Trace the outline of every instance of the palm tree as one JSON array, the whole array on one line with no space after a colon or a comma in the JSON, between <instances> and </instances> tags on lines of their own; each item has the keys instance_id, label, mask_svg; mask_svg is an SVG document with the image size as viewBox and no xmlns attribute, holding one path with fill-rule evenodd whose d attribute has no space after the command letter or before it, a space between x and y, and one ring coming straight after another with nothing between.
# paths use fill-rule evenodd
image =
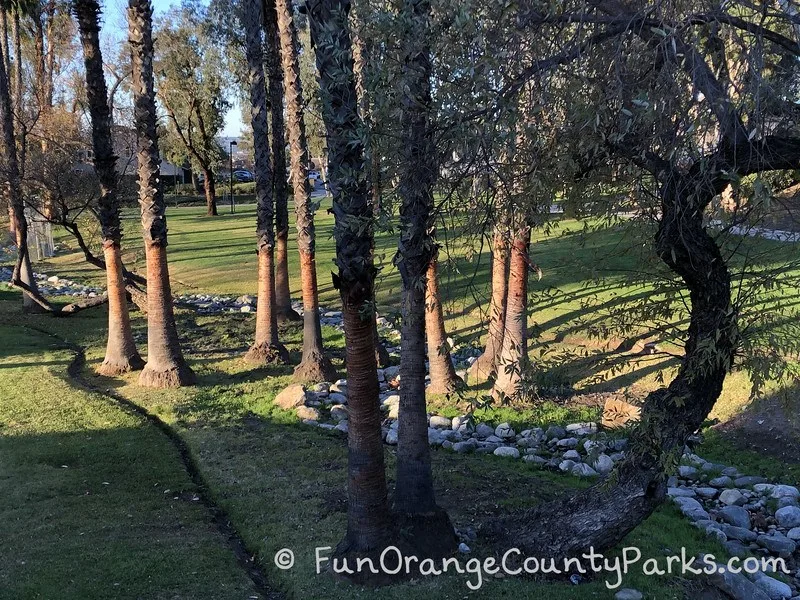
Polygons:
<instances>
[{"instance_id":1,"label":"palm tree","mask_svg":"<svg viewBox=\"0 0 800 600\"><path fill-rule=\"evenodd\" d=\"M349 398L347 534L336 550L340 556L379 552L388 544L392 534L392 522L389 514L378 395L379 389L372 331L374 318L373 305L375 270L372 254L374 217L365 178L364 150L354 82L352 48L348 20L349 0L311 0L308 5L312 38L316 45L316 58L319 76L323 118L326 126L330 181L333 194L334 232L338 273L333 279L342 299Z\"/></svg>"},{"instance_id":2,"label":"palm tree","mask_svg":"<svg viewBox=\"0 0 800 600\"><path fill-rule=\"evenodd\" d=\"M9 75L6 69L7 59L5 55L5 44L0 44L0 97L0 125L2 129L2 162L5 168L4 194L8 200L10 217L17 247L17 259L12 277L12 283L23 289L23 311L28 312L38 312L42 310L36 299L39 295L30 260L27 242L27 222L24 214L25 209L21 186L20 164L17 152L13 112L9 84ZM14 9L15 14L25 8L16 3L3 2L0 6L3 10ZM17 59L17 71L21 70Z\"/></svg>"},{"instance_id":3,"label":"palm tree","mask_svg":"<svg viewBox=\"0 0 800 600\"><path fill-rule=\"evenodd\" d=\"M139 198L147 267L148 347L147 363L139 378L139 384L150 387L175 387L194 383L194 374L184 359L180 347L173 310L167 259L167 231L164 196L159 180L160 160L158 148L153 70L152 8L150 0L129 0L128 17L135 127L137 131L137 150Z\"/></svg>"},{"instance_id":4,"label":"palm tree","mask_svg":"<svg viewBox=\"0 0 800 600\"><path fill-rule=\"evenodd\" d=\"M443 309L439 290L438 267L438 249L435 248L427 266L426 283L426 311L425 315L430 382L428 389L429 393L446 394L454 392L462 382L456 373L450 354L450 349L444 324Z\"/></svg>"},{"instance_id":5,"label":"palm tree","mask_svg":"<svg viewBox=\"0 0 800 600\"><path fill-rule=\"evenodd\" d=\"M304 104L298 52L298 39L290 0L277 0L276 4L286 105L287 126L289 136L291 175L295 207L303 305L303 318L304 322L302 359L294 373L294 379L299 382L332 381L336 376L336 371L324 352L319 313L318 289L315 256L315 239L314 208L310 195L311 191L306 173L306 167L309 161L303 108Z\"/></svg>"},{"instance_id":6,"label":"palm tree","mask_svg":"<svg viewBox=\"0 0 800 600\"><path fill-rule=\"evenodd\" d=\"M521 372L527 357L527 289L529 265L529 250L531 230L527 224L518 222L515 227L511 248L506 311L502 348L496 365L497 375L493 390L494 398L512 397L517 394L521 378Z\"/></svg>"},{"instance_id":7,"label":"palm tree","mask_svg":"<svg viewBox=\"0 0 800 600\"><path fill-rule=\"evenodd\" d=\"M396 260L403 282L401 349L401 378L397 456L397 475L393 508L400 519L399 524L417 553L421 552L428 556L445 555L454 551L457 545L455 533L446 512L437 506L434 493L425 396L425 354L426 272L436 250L432 235L433 187L436 179L437 169L430 124L431 102L431 65L428 41L429 0L406 0L401 11L401 21L406 24L404 57L400 85L402 92L400 187L400 238Z\"/></svg>"},{"instance_id":8,"label":"palm tree","mask_svg":"<svg viewBox=\"0 0 800 600\"><path fill-rule=\"evenodd\" d=\"M88 103L91 117L93 148L95 170L100 183L99 216L101 225L107 278L109 325L105 358L98 370L102 374L113 375L143 368L144 363L136 348L131 330L121 258L121 231L120 208L117 196L117 179L115 168L117 158L114 154L110 123L110 117L100 44L98 23L100 8L98 0L73 0L73 10L78 24L84 55Z\"/></svg>"},{"instance_id":9,"label":"palm tree","mask_svg":"<svg viewBox=\"0 0 800 600\"><path fill-rule=\"evenodd\" d=\"M288 264L288 235L289 231L288 212L288 192L286 166L286 141L284 119L284 88L281 64L282 59L276 12L276 0L265 0L263 8L264 12L264 23L267 45L266 61L269 93L269 105L271 117L273 183L273 194L275 209L276 244L275 251L276 273L275 277L277 318L281 321L299 321L302 317L291 307Z\"/></svg>"},{"instance_id":10,"label":"palm tree","mask_svg":"<svg viewBox=\"0 0 800 600\"><path fill-rule=\"evenodd\" d=\"M504 336L507 294L508 288L509 246L506 234L500 224L496 224L492 242L491 297L489 315L488 335L484 351L471 367L469 373L470 383L480 383L487 380L491 376L495 374L497 362L501 352Z\"/></svg>"},{"instance_id":11,"label":"palm tree","mask_svg":"<svg viewBox=\"0 0 800 600\"><path fill-rule=\"evenodd\" d=\"M263 18L263 3L259 0L245 0L242 4L242 20L245 30L246 57L249 69L251 112L254 147L254 171L256 183L257 211L257 246L259 263L258 282L258 296L255 341L245 356L246 361L262 364L278 362L288 362L289 357L286 348L279 342L278 335L275 288L274 248L275 244L274 217L273 174L270 162L270 150L268 132L267 107L260 26Z\"/></svg>"}]
</instances>

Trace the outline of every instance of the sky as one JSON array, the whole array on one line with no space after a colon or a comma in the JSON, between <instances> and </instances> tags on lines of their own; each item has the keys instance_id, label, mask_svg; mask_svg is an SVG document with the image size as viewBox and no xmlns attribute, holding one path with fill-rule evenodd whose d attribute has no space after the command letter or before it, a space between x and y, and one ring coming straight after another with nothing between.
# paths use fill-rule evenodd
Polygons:
<instances>
[{"instance_id":1,"label":"sky","mask_svg":"<svg viewBox=\"0 0 800 600\"><path fill-rule=\"evenodd\" d=\"M102 37L104 43L120 42L127 39L127 22L126 18L127 0L105 0L102 4L103 8ZM221 133L221 137L240 137L243 126L242 113L238 101L234 100L232 107L226 116L224 129ZM179 0L151 0L154 8L154 22L158 22L159 15L164 13L173 5L180 5Z\"/></svg>"}]
</instances>

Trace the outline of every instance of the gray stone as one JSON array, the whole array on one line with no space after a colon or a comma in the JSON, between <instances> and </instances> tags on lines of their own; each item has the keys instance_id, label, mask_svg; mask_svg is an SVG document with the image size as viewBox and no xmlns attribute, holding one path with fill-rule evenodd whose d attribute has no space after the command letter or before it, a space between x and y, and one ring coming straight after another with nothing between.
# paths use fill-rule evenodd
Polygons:
<instances>
[{"instance_id":1,"label":"gray stone","mask_svg":"<svg viewBox=\"0 0 800 600\"><path fill-rule=\"evenodd\" d=\"M428 441L430 445L441 445L445 438L442 435L440 431L434 428L428 428Z\"/></svg>"},{"instance_id":2,"label":"gray stone","mask_svg":"<svg viewBox=\"0 0 800 600\"><path fill-rule=\"evenodd\" d=\"M304 387L299 384L292 384L283 390L275 397L274 402L276 405L285 410L288 410L296 408L304 404L306 399L306 395Z\"/></svg>"},{"instance_id":3,"label":"gray stone","mask_svg":"<svg viewBox=\"0 0 800 600\"><path fill-rule=\"evenodd\" d=\"M792 554L796 548L796 542L781 534L777 534L775 535L759 535L756 541L759 545L767 549L771 552L785 558Z\"/></svg>"},{"instance_id":4,"label":"gray stone","mask_svg":"<svg viewBox=\"0 0 800 600\"><path fill-rule=\"evenodd\" d=\"M763 575L755 580L755 585L763 590L771 600L784 600L792 597L792 590L790 586L785 583L766 575Z\"/></svg>"},{"instance_id":5,"label":"gray stone","mask_svg":"<svg viewBox=\"0 0 800 600\"><path fill-rule=\"evenodd\" d=\"M400 367L398 366L391 366L390 367L386 367L383 371L385 379L390 382L396 379L399 375Z\"/></svg>"},{"instance_id":6,"label":"gray stone","mask_svg":"<svg viewBox=\"0 0 800 600\"><path fill-rule=\"evenodd\" d=\"M386 437L385 442L390 445L396 445L398 442L398 434L396 429L390 429L387 433Z\"/></svg>"},{"instance_id":7,"label":"gray stone","mask_svg":"<svg viewBox=\"0 0 800 600\"><path fill-rule=\"evenodd\" d=\"M779 526L787 528L794 528L800 526L800 508L793 506L787 506L780 508L776 511L775 516L777 522Z\"/></svg>"},{"instance_id":8,"label":"gray stone","mask_svg":"<svg viewBox=\"0 0 800 600\"><path fill-rule=\"evenodd\" d=\"M681 465L678 469L678 473L681 478L688 479L692 480L697 478L698 473L698 469L694 467L687 465Z\"/></svg>"},{"instance_id":9,"label":"gray stone","mask_svg":"<svg viewBox=\"0 0 800 600\"><path fill-rule=\"evenodd\" d=\"M442 429L450 429L453 419L437 415L430 416L429 422L430 426L435 428Z\"/></svg>"},{"instance_id":10,"label":"gray stone","mask_svg":"<svg viewBox=\"0 0 800 600\"><path fill-rule=\"evenodd\" d=\"M757 484L766 483L767 480L765 478L756 476L743 476L735 479L734 482L735 486L740 488L745 487L752 487Z\"/></svg>"},{"instance_id":11,"label":"gray stone","mask_svg":"<svg viewBox=\"0 0 800 600\"><path fill-rule=\"evenodd\" d=\"M505 440L510 439L515 437L515 432L513 428L507 423L503 423L498 426L494 431L494 435Z\"/></svg>"},{"instance_id":12,"label":"gray stone","mask_svg":"<svg viewBox=\"0 0 800 600\"><path fill-rule=\"evenodd\" d=\"M563 459L568 460L572 460L578 462L582 459L579 453L575 450L569 450L563 454Z\"/></svg>"},{"instance_id":13,"label":"gray stone","mask_svg":"<svg viewBox=\"0 0 800 600\"><path fill-rule=\"evenodd\" d=\"M776 485L773 490L771 496L773 498L782 498L786 497L796 499L800 496L800 490L793 486L785 485Z\"/></svg>"},{"instance_id":14,"label":"gray stone","mask_svg":"<svg viewBox=\"0 0 800 600\"><path fill-rule=\"evenodd\" d=\"M494 435L489 435L485 440L485 442L493 444L500 444L504 442L504 440Z\"/></svg>"},{"instance_id":15,"label":"gray stone","mask_svg":"<svg viewBox=\"0 0 800 600\"><path fill-rule=\"evenodd\" d=\"M558 439L563 438L566 434L566 430L562 427L554 425L549 427L546 431L546 437L549 439Z\"/></svg>"},{"instance_id":16,"label":"gray stone","mask_svg":"<svg viewBox=\"0 0 800 600\"><path fill-rule=\"evenodd\" d=\"M456 431L461 431L466 432L470 427L469 420L467 416L460 416L454 417L451 421L451 428Z\"/></svg>"},{"instance_id":17,"label":"gray stone","mask_svg":"<svg viewBox=\"0 0 800 600\"><path fill-rule=\"evenodd\" d=\"M614 462L608 455L601 453L597 457L592 463L593 468L599 473L604 475L609 473L614 467Z\"/></svg>"},{"instance_id":18,"label":"gray stone","mask_svg":"<svg viewBox=\"0 0 800 600\"><path fill-rule=\"evenodd\" d=\"M559 469L564 472L570 472L573 467L576 463L574 461L570 460L564 460L559 463L558 466Z\"/></svg>"},{"instance_id":19,"label":"gray stone","mask_svg":"<svg viewBox=\"0 0 800 600\"><path fill-rule=\"evenodd\" d=\"M747 501L743 494L737 489L725 489L720 494L719 499L724 505L731 506L743 506Z\"/></svg>"},{"instance_id":20,"label":"gray stone","mask_svg":"<svg viewBox=\"0 0 800 600\"><path fill-rule=\"evenodd\" d=\"M616 592L614 596L614 600L642 600L643 596L641 592L635 589L629 588L623 588Z\"/></svg>"},{"instance_id":21,"label":"gray stone","mask_svg":"<svg viewBox=\"0 0 800 600\"><path fill-rule=\"evenodd\" d=\"M692 498L696 497L696 493L693 489L689 488L685 488L669 487L666 493L671 497L675 498L680 497L687 497Z\"/></svg>"},{"instance_id":22,"label":"gray stone","mask_svg":"<svg viewBox=\"0 0 800 600\"><path fill-rule=\"evenodd\" d=\"M541 457L533 454L523 456L523 460L528 463L532 464L536 466L543 467L548 464L548 461Z\"/></svg>"},{"instance_id":23,"label":"gray stone","mask_svg":"<svg viewBox=\"0 0 800 600\"><path fill-rule=\"evenodd\" d=\"M724 543L727 541L727 537L725 533L721 530L715 527L707 527L705 530L706 535L711 538L716 539L719 543Z\"/></svg>"},{"instance_id":24,"label":"gray stone","mask_svg":"<svg viewBox=\"0 0 800 600\"><path fill-rule=\"evenodd\" d=\"M519 450L513 447L503 446L504 447L499 447L494 450L493 454L497 456L515 458L519 458L520 454Z\"/></svg>"},{"instance_id":25,"label":"gray stone","mask_svg":"<svg viewBox=\"0 0 800 600\"><path fill-rule=\"evenodd\" d=\"M477 442L471 438L462 442L453 443L453 450L458 453L463 454L468 453L474 451L477 447Z\"/></svg>"},{"instance_id":26,"label":"gray stone","mask_svg":"<svg viewBox=\"0 0 800 600\"><path fill-rule=\"evenodd\" d=\"M581 477L595 477L599 474L588 465L584 463L578 463L572 466L571 472L573 475Z\"/></svg>"},{"instance_id":27,"label":"gray stone","mask_svg":"<svg viewBox=\"0 0 800 600\"><path fill-rule=\"evenodd\" d=\"M740 573L733 573L728 570L723 565L719 564L715 572L708 575L708 581L734 600L770 600L769 596L762 590Z\"/></svg>"},{"instance_id":28,"label":"gray stone","mask_svg":"<svg viewBox=\"0 0 800 600\"><path fill-rule=\"evenodd\" d=\"M750 516L747 510L739 506L726 506L718 511L718 515L721 520L731 525L747 529L751 529L751 521Z\"/></svg>"},{"instance_id":29,"label":"gray stone","mask_svg":"<svg viewBox=\"0 0 800 600\"><path fill-rule=\"evenodd\" d=\"M311 387L311 391L315 393L318 397L324 397L328 395L330 386L329 382L322 382L315 385Z\"/></svg>"},{"instance_id":30,"label":"gray stone","mask_svg":"<svg viewBox=\"0 0 800 600\"><path fill-rule=\"evenodd\" d=\"M597 432L597 424L588 422L586 423L575 423L567 425L565 429L566 433L581 436L593 434Z\"/></svg>"},{"instance_id":31,"label":"gray stone","mask_svg":"<svg viewBox=\"0 0 800 600\"><path fill-rule=\"evenodd\" d=\"M733 480L728 475L724 475L719 477L714 478L709 481L709 485L713 487L722 488L731 486L733 484Z\"/></svg>"},{"instance_id":32,"label":"gray stone","mask_svg":"<svg viewBox=\"0 0 800 600\"><path fill-rule=\"evenodd\" d=\"M728 553L732 556L743 558L749 556L750 552L748 548L743 544L737 540L730 540L723 543L723 546Z\"/></svg>"},{"instance_id":33,"label":"gray stone","mask_svg":"<svg viewBox=\"0 0 800 600\"><path fill-rule=\"evenodd\" d=\"M344 405L338 404L332 406L330 410L331 418L337 421L345 420L349 418L349 413L347 409Z\"/></svg>"},{"instance_id":34,"label":"gray stone","mask_svg":"<svg viewBox=\"0 0 800 600\"><path fill-rule=\"evenodd\" d=\"M697 495L705 499L713 499L718 493L718 489L711 487L697 487L696 490Z\"/></svg>"},{"instance_id":35,"label":"gray stone","mask_svg":"<svg viewBox=\"0 0 800 600\"><path fill-rule=\"evenodd\" d=\"M571 438L567 438L559 440L556 445L560 448L576 448L578 444L578 439L573 437Z\"/></svg>"},{"instance_id":36,"label":"gray stone","mask_svg":"<svg viewBox=\"0 0 800 600\"><path fill-rule=\"evenodd\" d=\"M752 486L753 490L758 493L764 495L770 495L774 490L776 486L770 483L760 483Z\"/></svg>"},{"instance_id":37,"label":"gray stone","mask_svg":"<svg viewBox=\"0 0 800 600\"><path fill-rule=\"evenodd\" d=\"M491 427L483 423L476 426L475 432L476 436L480 438L486 438L494 434L494 429Z\"/></svg>"},{"instance_id":38,"label":"gray stone","mask_svg":"<svg viewBox=\"0 0 800 600\"><path fill-rule=\"evenodd\" d=\"M800 541L800 527L794 527L787 532L787 537L795 542Z\"/></svg>"},{"instance_id":39,"label":"gray stone","mask_svg":"<svg viewBox=\"0 0 800 600\"><path fill-rule=\"evenodd\" d=\"M757 534L749 529L747 529L726 524L717 524L717 526L729 539L733 539L747 543L754 542L757 538Z\"/></svg>"},{"instance_id":40,"label":"gray stone","mask_svg":"<svg viewBox=\"0 0 800 600\"><path fill-rule=\"evenodd\" d=\"M347 396L339 392L331 391L327 399L329 403L336 404L347 404L348 400L347 401ZM399 402L399 396L398 398L398 404Z\"/></svg>"},{"instance_id":41,"label":"gray stone","mask_svg":"<svg viewBox=\"0 0 800 600\"><path fill-rule=\"evenodd\" d=\"M348 421L340 421L335 427L335 429L343 432L346 433L348 432Z\"/></svg>"}]
</instances>

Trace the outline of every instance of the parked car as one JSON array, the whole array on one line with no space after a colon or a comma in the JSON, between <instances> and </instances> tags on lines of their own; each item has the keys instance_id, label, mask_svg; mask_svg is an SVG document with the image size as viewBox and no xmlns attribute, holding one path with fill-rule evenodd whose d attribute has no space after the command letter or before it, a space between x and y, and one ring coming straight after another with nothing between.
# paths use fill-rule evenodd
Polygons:
<instances>
[{"instance_id":1,"label":"parked car","mask_svg":"<svg viewBox=\"0 0 800 600\"><path fill-rule=\"evenodd\" d=\"M233 172L233 177L235 181L242 183L254 182L254 177L252 173L246 170L237 170Z\"/></svg>"}]
</instances>

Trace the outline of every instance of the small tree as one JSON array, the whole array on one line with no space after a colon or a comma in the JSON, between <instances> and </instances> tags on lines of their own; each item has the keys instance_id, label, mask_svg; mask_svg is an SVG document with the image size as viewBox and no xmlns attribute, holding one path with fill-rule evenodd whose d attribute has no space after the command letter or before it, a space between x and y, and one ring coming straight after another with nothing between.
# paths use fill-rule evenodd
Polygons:
<instances>
[{"instance_id":1,"label":"small tree","mask_svg":"<svg viewBox=\"0 0 800 600\"><path fill-rule=\"evenodd\" d=\"M208 216L217 215L215 180L215 167L224 155L216 139L223 127L225 115L230 107L226 92L227 75L221 52L209 32L204 15L206 9L188 4L168 15L158 31L155 66L158 97L168 117L167 124L168 139L167 145L183 147L194 168L202 173Z\"/></svg>"}]
</instances>

